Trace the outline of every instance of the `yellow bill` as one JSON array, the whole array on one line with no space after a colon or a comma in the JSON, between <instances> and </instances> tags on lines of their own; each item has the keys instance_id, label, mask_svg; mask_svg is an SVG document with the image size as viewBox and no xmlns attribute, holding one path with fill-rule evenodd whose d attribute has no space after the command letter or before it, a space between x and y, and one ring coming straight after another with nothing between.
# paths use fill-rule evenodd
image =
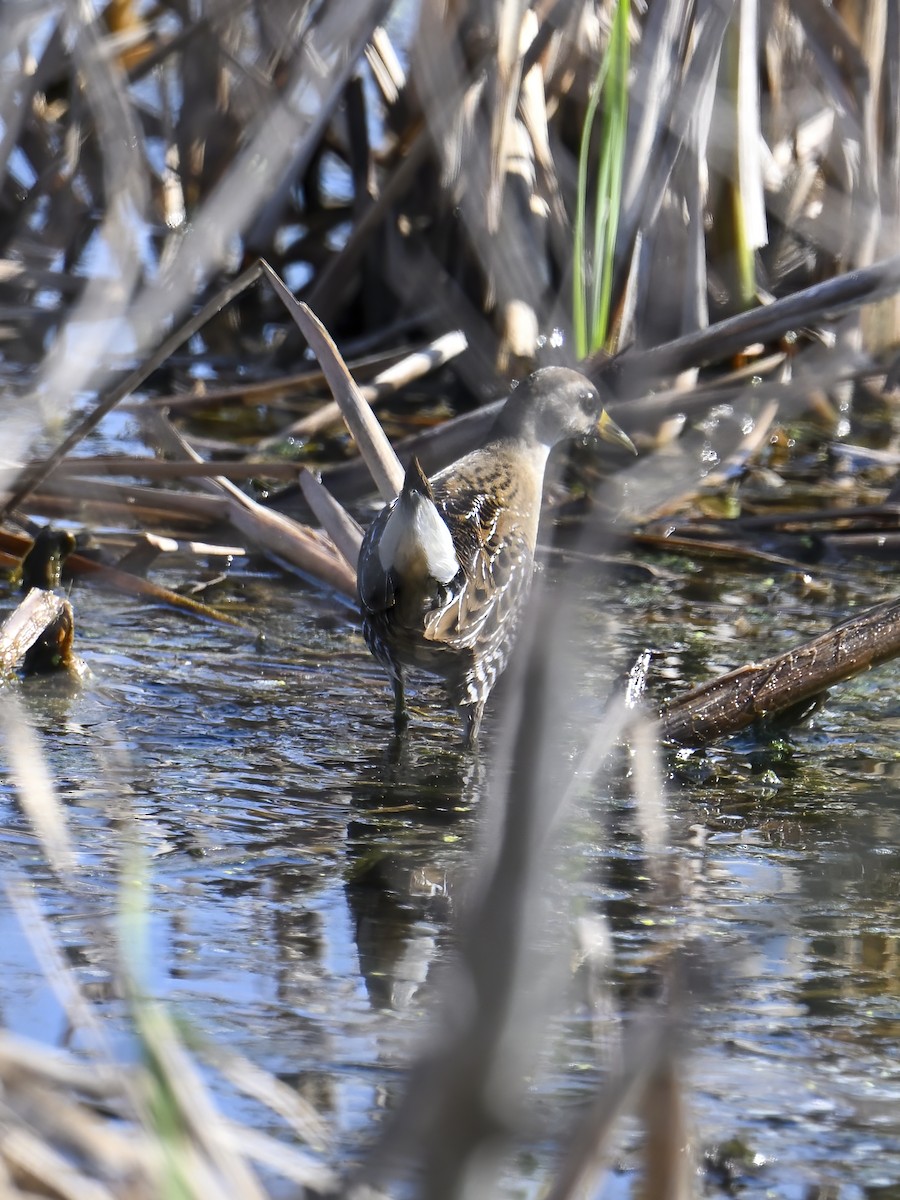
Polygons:
<instances>
[{"instance_id":1,"label":"yellow bill","mask_svg":"<svg viewBox=\"0 0 900 1200\"><path fill-rule=\"evenodd\" d=\"M637 455L637 450L630 438L609 415L604 408L597 424L597 432L600 437L609 442L622 447Z\"/></svg>"}]
</instances>

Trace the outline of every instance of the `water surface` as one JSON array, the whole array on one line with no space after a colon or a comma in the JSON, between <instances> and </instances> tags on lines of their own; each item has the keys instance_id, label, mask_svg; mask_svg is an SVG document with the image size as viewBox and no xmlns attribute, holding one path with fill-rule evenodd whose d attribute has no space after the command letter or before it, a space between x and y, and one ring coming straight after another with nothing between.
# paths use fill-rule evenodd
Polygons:
<instances>
[{"instance_id":1,"label":"water surface","mask_svg":"<svg viewBox=\"0 0 900 1200\"><path fill-rule=\"evenodd\" d=\"M26 879L65 955L127 1055L131 1044L106 925L115 919L123 849L138 845L151 883L144 981L199 1033L239 1051L298 1087L336 1131L334 1162L341 1167L359 1154L402 1089L404 1069L426 1025L431 985L454 943L453 920L469 885L489 769L458 752L455 720L428 686L415 692L412 741L399 759L390 753L388 689L348 607L276 572L243 567L211 599L268 634L262 648L245 632L206 624L95 588L75 587L77 646L93 673L81 688L56 680L29 680L18 689L64 803L80 864L77 889L61 885L47 865L7 779L0 793L0 854L5 878ZM510 1192L536 1196L578 1108L597 1093L618 1028L642 1003L664 1003L668 957L676 947L696 967L684 1053L687 1092L708 1194L804 1196L825 1188L843 1196L900 1195L900 1108L897 857L900 849L897 668L890 665L836 690L808 725L773 743L749 735L713 749L665 755L671 865L680 883L665 907L648 884L625 755L617 756L610 776L583 792L565 834L558 907L565 920L608 922L613 953L604 974L574 965L563 1011L553 1014L542 1067L530 1084L544 1132L510 1164ZM702 571L673 560L674 585L611 578L601 563L581 577L571 721L558 750L570 759L601 712L611 682L645 646L655 652L651 689L656 697L819 632L887 586L878 576L861 578L858 592L805 598L789 581L731 566ZM67 1021L8 902L0 901L0 1010L6 1027L52 1044L68 1038ZM624 1128L611 1195L630 1184L638 1140L632 1125ZM285 1136L272 1116L221 1090L225 1110ZM487 762L499 723L496 711L487 720L484 757Z\"/></svg>"}]
</instances>

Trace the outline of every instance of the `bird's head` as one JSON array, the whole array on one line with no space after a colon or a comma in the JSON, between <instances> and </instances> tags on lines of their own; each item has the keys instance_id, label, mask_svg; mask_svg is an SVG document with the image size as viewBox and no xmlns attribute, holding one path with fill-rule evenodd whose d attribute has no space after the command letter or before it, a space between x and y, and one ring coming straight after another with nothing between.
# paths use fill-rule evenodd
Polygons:
<instances>
[{"instance_id":1,"label":"bird's head","mask_svg":"<svg viewBox=\"0 0 900 1200\"><path fill-rule=\"evenodd\" d=\"M550 448L562 441L595 435L637 453L632 442L605 410L598 390L584 375L570 368L553 366L540 369L519 384L502 409L497 422L497 432L539 443Z\"/></svg>"}]
</instances>

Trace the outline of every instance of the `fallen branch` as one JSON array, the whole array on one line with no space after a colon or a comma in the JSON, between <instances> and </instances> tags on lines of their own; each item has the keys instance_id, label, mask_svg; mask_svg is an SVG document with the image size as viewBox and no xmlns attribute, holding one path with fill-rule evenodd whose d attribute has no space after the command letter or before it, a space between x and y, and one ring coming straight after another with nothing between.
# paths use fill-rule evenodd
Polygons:
<instances>
[{"instance_id":1,"label":"fallen branch","mask_svg":"<svg viewBox=\"0 0 900 1200\"><path fill-rule=\"evenodd\" d=\"M762 718L771 718L814 698L832 686L900 655L900 599L895 598L864 611L824 634L785 653L757 663L748 664L706 683L669 704L661 714L663 736L669 740L698 746L740 731Z\"/></svg>"}]
</instances>

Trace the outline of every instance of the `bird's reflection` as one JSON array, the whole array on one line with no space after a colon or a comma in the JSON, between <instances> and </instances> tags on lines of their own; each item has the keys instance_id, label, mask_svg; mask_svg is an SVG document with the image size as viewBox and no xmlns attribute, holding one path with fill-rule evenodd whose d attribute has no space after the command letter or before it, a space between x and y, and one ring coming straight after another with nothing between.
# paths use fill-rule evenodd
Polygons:
<instances>
[{"instance_id":1,"label":"bird's reflection","mask_svg":"<svg viewBox=\"0 0 900 1200\"><path fill-rule=\"evenodd\" d=\"M381 770L360 781L354 797L355 814L347 826L347 901L354 924L360 970L372 1008L404 1009L416 1002L433 966L446 946L451 907L464 889L475 824L474 812L483 800L485 771L478 760L455 751L416 750L407 745L399 761L384 760Z\"/></svg>"}]
</instances>

